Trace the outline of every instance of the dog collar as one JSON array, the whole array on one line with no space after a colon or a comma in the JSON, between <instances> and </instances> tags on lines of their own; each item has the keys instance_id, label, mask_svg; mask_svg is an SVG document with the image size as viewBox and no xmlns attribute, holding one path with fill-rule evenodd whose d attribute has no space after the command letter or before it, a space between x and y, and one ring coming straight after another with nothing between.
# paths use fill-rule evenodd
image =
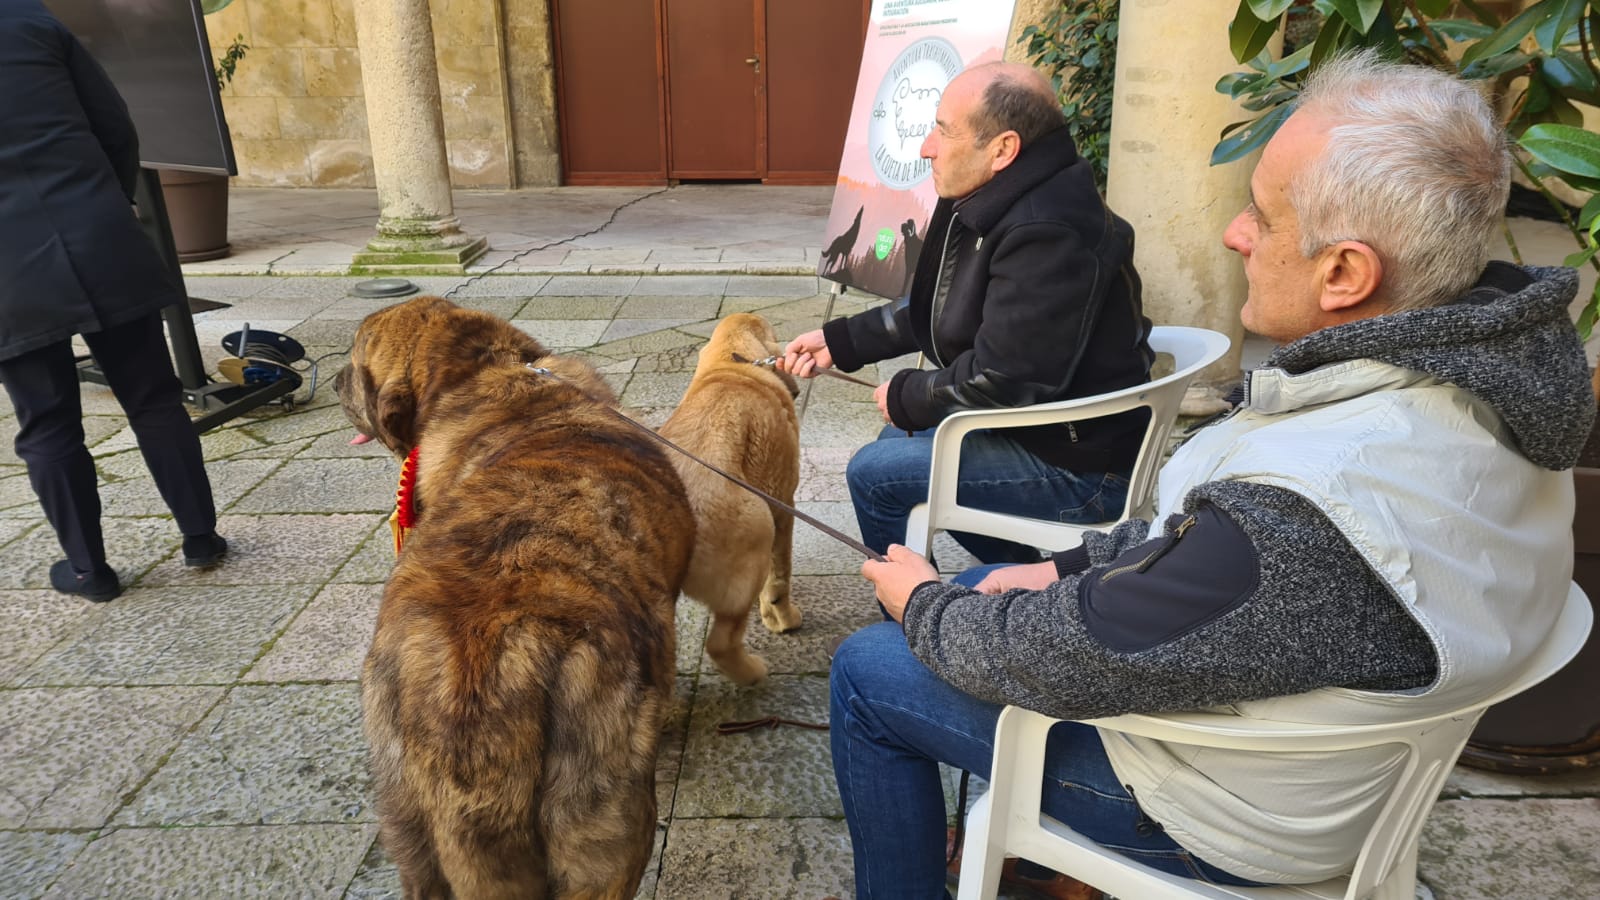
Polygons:
<instances>
[{"instance_id":1,"label":"dog collar","mask_svg":"<svg viewBox=\"0 0 1600 900\"><path fill-rule=\"evenodd\" d=\"M396 492L396 501L394 510L389 518L389 523L393 534L395 551L397 556L401 550L405 537L414 526L416 518L415 491L419 447L413 447L403 462Z\"/></svg>"}]
</instances>

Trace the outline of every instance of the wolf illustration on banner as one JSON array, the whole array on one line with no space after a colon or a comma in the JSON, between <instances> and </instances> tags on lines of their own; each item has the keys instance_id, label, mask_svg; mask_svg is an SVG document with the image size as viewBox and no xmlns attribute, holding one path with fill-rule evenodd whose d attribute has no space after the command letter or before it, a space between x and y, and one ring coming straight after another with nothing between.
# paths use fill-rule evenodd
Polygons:
<instances>
[{"instance_id":1,"label":"wolf illustration on banner","mask_svg":"<svg viewBox=\"0 0 1600 900\"><path fill-rule=\"evenodd\" d=\"M1002 59L1014 2L986 0L874 0L843 154L817 274L839 284L890 299L902 297L908 289L922 245L921 237L936 201L929 161L921 156L922 144L933 128L936 109L946 84L966 67Z\"/></svg>"}]
</instances>

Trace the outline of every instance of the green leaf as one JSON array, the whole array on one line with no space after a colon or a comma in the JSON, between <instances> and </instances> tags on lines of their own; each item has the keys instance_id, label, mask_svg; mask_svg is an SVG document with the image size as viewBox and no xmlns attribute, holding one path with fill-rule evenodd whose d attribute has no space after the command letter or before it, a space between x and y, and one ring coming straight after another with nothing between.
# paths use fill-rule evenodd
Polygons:
<instances>
[{"instance_id":1,"label":"green leaf","mask_svg":"<svg viewBox=\"0 0 1600 900\"><path fill-rule=\"evenodd\" d=\"M1541 124L1530 127L1518 140L1518 144L1531 155L1562 173L1587 178L1600 178L1600 136L1582 129L1562 124Z\"/></svg>"},{"instance_id":2,"label":"green leaf","mask_svg":"<svg viewBox=\"0 0 1600 900\"><path fill-rule=\"evenodd\" d=\"M1568 51L1558 51L1556 55L1540 58L1539 63L1539 74L1555 89L1568 98L1594 104L1600 99L1600 91L1592 71L1578 56Z\"/></svg>"},{"instance_id":3,"label":"green leaf","mask_svg":"<svg viewBox=\"0 0 1600 900\"><path fill-rule=\"evenodd\" d=\"M1516 51L1473 62L1460 70L1461 77L1471 80L1495 78L1509 71L1527 66L1534 60L1533 56L1525 52Z\"/></svg>"},{"instance_id":4,"label":"green leaf","mask_svg":"<svg viewBox=\"0 0 1600 900\"><path fill-rule=\"evenodd\" d=\"M1543 0L1522 12L1493 33L1469 47L1462 57L1462 62L1466 64L1514 50L1531 31L1551 13L1553 0Z\"/></svg>"},{"instance_id":5,"label":"green leaf","mask_svg":"<svg viewBox=\"0 0 1600 900\"><path fill-rule=\"evenodd\" d=\"M1237 160L1246 156L1267 142L1292 112L1292 106L1285 104L1248 123L1236 123L1224 131L1224 137L1214 148L1210 161L1210 165L1218 165Z\"/></svg>"},{"instance_id":6,"label":"green leaf","mask_svg":"<svg viewBox=\"0 0 1600 900\"><path fill-rule=\"evenodd\" d=\"M201 6L204 14L209 15L219 11L230 4L233 0L202 0Z\"/></svg>"},{"instance_id":7,"label":"green leaf","mask_svg":"<svg viewBox=\"0 0 1600 900\"><path fill-rule=\"evenodd\" d=\"M1597 215L1600 215L1600 194L1590 197L1581 210L1578 221L1580 227L1589 229L1593 233L1592 225L1596 220Z\"/></svg>"},{"instance_id":8,"label":"green leaf","mask_svg":"<svg viewBox=\"0 0 1600 900\"><path fill-rule=\"evenodd\" d=\"M1582 128L1584 124L1584 114L1570 100L1559 94L1552 94L1549 107L1557 122L1577 128Z\"/></svg>"},{"instance_id":9,"label":"green leaf","mask_svg":"<svg viewBox=\"0 0 1600 900\"><path fill-rule=\"evenodd\" d=\"M1330 0L1331 7L1348 23L1364 36L1371 27L1383 5L1382 0Z\"/></svg>"},{"instance_id":10,"label":"green leaf","mask_svg":"<svg viewBox=\"0 0 1600 900\"><path fill-rule=\"evenodd\" d=\"M1235 59L1242 63L1253 58L1263 50L1279 26L1279 20L1262 21L1255 16L1249 7L1249 0L1240 0L1239 9L1229 27L1230 49Z\"/></svg>"},{"instance_id":11,"label":"green leaf","mask_svg":"<svg viewBox=\"0 0 1600 900\"><path fill-rule=\"evenodd\" d=\"M1592 329L1600 310L1600 285L1597 285L1596 292L1585 305L1576 323L1576 328L1581 340L1586 341L1590 338Z\"/></svg>"},{"instance_id":12,"label":"green leaf","mask_svg":"<svg viewBox=\"0 0 1600 900\"><path fill-rule=\"evenodd\" d=\"M1588 0L1552 0L1556 4L1549 17L1535 28L1535 33L1539 46L1548 54L1554 54L1559 48L1577 40L1574 30L1587 9Z\"/></svg>"},{"instance_id":13,"label":"green leaf","mask_svg":"<svg viewBox=\"0 0 1600 900\"><path fill-rule=\"evenodd\" d=\"M1445 14L1452 4L1452 0L1417 0L1417 6L1419 10L1425 17L1432 19Z\"/></svg>"},{"instance_id":14,"label":"green leaf","mask_svg":"<svg viewBox=\"0 0 1600 900\"><path fill-rule=\"evenodd\" d=\"M1596 253L1600 248L1591 245L1587 248L1570 254L1563 259L1563 265L1570 267L1578 267L1588 262Z\"/></svg>"},{"instance_id":15,"label":"green leaf","mask_svg":"<svg viewBox=\"0 0 1600 900\"><path fill-rule=\"evenodd\" d=\"M1273 21L1282 16L1293 4L1294 0L1246 0L1253 15L1260 21Z\"/></svg>"},{"instance_id":16,"label":"green leaf","mask_svg":"<svg viewBox=\"0 0 1600 900\"><path fill-rule=\"evenodd\" d=\"M1479 40L1493 33L1494 29L1481 23L1469 20L1457 19L1443 19L1428 22L1430 28L1448 40L1456 42L1462 42L1470 40Z\"/></svg>"},{"instance_id":17,"label":"green leaf","mask_svg":"<svg viewBox=\"0 0 1600 900\"><path fill-rule=\"evenodd\" d=\"M1310 59L1312 68L1319 66L1323 60L1336 53L1344 46L1346 36L1352 29L1341 19L1335 18L1327 21L1319 32L1313 46Z\"/></svg>"}]
</instances>

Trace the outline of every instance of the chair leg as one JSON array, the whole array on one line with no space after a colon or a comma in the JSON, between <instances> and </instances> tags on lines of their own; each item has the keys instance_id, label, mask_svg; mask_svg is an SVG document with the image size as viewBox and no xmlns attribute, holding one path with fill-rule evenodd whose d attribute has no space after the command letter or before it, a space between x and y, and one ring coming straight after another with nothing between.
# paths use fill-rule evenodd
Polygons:
<instances>
[{"instance_id":1,"label":"chair leg","mask_svg":"<svg viewBox=\"0 0 1600 900\"><path fill-rule=\"evenodd\" d=\"M956 900L993 900L997 896L1005 855L1001 844L991 841L990 817L992 812L989 794L974 803L967 817L967 830L962 849L962 864Z\"/></svg>"},{"instance_id":2,"label":"chair leg","mask_svg":"<svg viewBox=\"0 0 1600 900\"><path fill-rule=\"evenodd\" d=\"M1416 873L1418 857L1418 848L1414 845L1406 856L1397 860L1388 878L1376 887L1370 896L1374 900L1432 900L1432 891L1416 881Z\"/></svg>"}]
</instances>

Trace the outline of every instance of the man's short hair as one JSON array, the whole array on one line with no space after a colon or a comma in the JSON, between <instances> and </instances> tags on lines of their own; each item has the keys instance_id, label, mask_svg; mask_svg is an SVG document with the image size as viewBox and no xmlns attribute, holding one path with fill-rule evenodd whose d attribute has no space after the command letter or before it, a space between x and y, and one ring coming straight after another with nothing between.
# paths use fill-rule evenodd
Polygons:
<instances>
[{"instance_id":1,"label":"man's short hair","mask_svg":"<svg viewBox=\"0 0 1600 900\"><path fill-rule=\"evenodd\" d=\"M1504 215L1508 194L1511 162L1504 131L1483 97L1469 84L1434 69L1387 62L1368 50L1327 62L1306 81L1297 109L1332 122L1326 149L1291 180L1287 195L1300 221L1304 257L1345 239L1366 243L1377 252L1385 267L1380 295L1391 311L1444 304L1460 296L1474 283L1489 260L1491 242Z\"/></svg>"},{"instance_id":2,"label":"man's short hair","mask_svg":"<svg viewBox=\"0 0 1600 900\"><path fill-rule=\"evenodd\" d=\"M1039 86L1001 70L987 84L977 107L972 113L970 125L979 144L986 144L996 136L1008 130L1015 130L1019 136L1021 147L1026 147L1044 135L1066 123L1056 98Z\"/></svg>"}]
</instances>

